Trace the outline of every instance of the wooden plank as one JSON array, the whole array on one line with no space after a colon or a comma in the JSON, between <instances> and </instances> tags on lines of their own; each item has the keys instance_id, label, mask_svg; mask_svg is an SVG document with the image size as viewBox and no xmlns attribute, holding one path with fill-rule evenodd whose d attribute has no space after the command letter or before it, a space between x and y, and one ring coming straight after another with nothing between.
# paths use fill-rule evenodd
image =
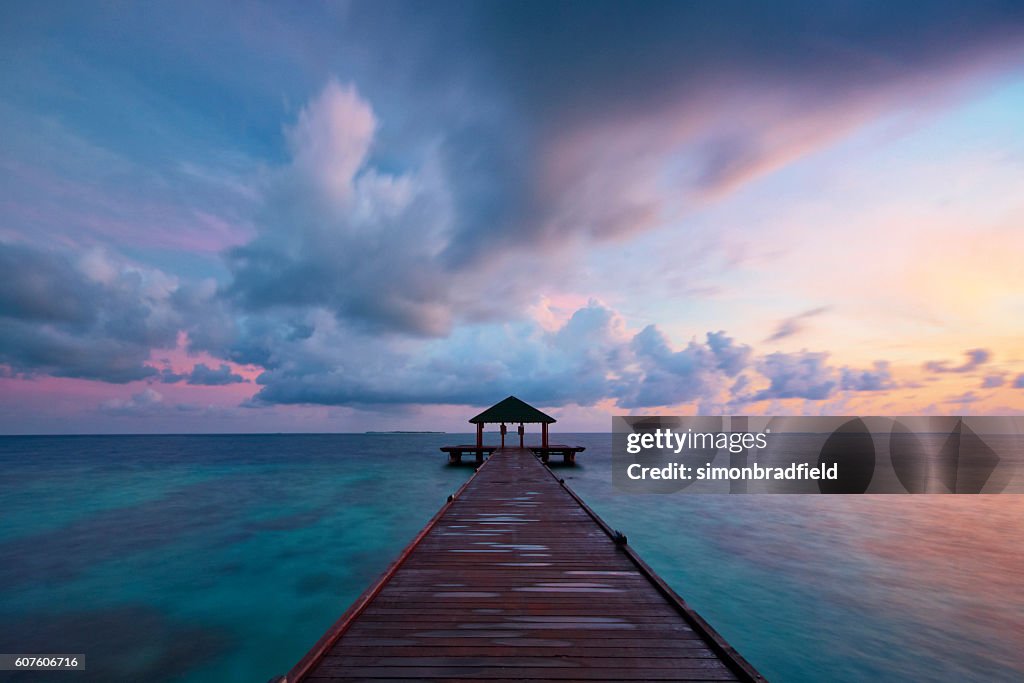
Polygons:
<instances>
[{"instance_id":1,"label":"wooden plank","mask_svg":"<svg viewBox=\"0 0 1024 683\"><path fill-rule=\"evenodd\" d=\"M472 622L492 618L491 610L474 610L469 614L463 609L446 604L443 608L431 609L384 608L373 606L362 613L364 619L388 620L404 616L430 617L441 623L449 621ZM548 617L559 621L570 622L603 617L607 610L606 606L574 606L569 610L545 605L529 613L530 616L541 618ZM626 607L631 623L678 622L678 615L659 610L657 605L650 605L651 610L643 609L641 605L630 610L628 604ZM504 612L499 607L493 611Z\"/></svg>"},{"instance_id":2,"label":"wooden plank","mask_svg":"<svg viewBox=\"0 0 1024 683\"><path fill-rule=\"evenodd\" d=\"M335 667L319 666L307 680L333 680L341 676L358 680L372 680L380 678L461 677L465 680L513 680L622 681L647 680L676 681L736 681L735 675L723 666L720 670L686 669L643 669L606 667L589 669L547 667L417 667L345 666Z\"/></svg>"},{"instance_id":3,"label":"wooden plank","mask_svg":"<svg viewBox=\"0 0 1024 683\"><path fill-rule=\"evenodd\" d=\"M375 683L405 683L412 681L419 683L450 683L476 680L471 676L430 677L417 674L413 669L410 672L403 677L371 678L355 678L342 675L339 677L333 676L329 678L310 678L311 681L323 681L328 680L334 683L357 683L361 681L371 680ZM645 679L631 679L631 683L660 683L665 679L651 678ZM551 680L543 678L539 679L527 678L523 680ZM709 679L702 679L708 682Z\"/></svg>"},{"instance_id":4,"label":"wooden plank","mask_svg":"<svg viewBox=\"0 0 1024 683\"><path fill-rule=\"evenodd\" d=\"M638 628L630 631L594 629L531 629L513 630L498 628L483 628L475 629L447 628L443 625L432 625L422 624L416 627L399 626L389 630L387 626L382 625L375 628L353 628L350 632L353 636L366 637L389 637L411 639L427 642L437 639L443 639L460 642L501 639L507 640L518 639L554 639L563 641L596 643L598 641L607 641L609 646L614 646L614 642L626 635L633 641L647 640L657 642L676 639L700 639L699 635L683 626L678 629L660 628Z\"/></svg>"},{"instance_id":5,"label":"wooden plank","mask_svg":"<svg viewBox=\"0 0 1024 683\"><path fill-rule=\"evenodd\" d=\"M363 680L681 680L764 680L650 571L579 498L553 475L529 449L497 449L398 559L286 678L287 682Z\"/></svg>"},{"instance_id":6,"label":"wooden plank","mask_svg":"<svg viewBox=\"0 0 1024 683\"><path fill-rule=\"evenodd\" d=\"M658 659L717 659L716 653L693 642L691 647L658 645L649 645L645 647L617 647L613 650L603 647L575 647L554 642L546 646L530 647L531 653L551 657L570 657L594 660L609 658L633 659L638 657L651 660ZM346 644L324 657L325 663L334 657L359 656L405 656L409 657L432 656L451 656L468 657L489 656L500 657L521 655L524 649L507 645L431 645L375 645L350 643L346 637Z\"/></svg>"},{"instance_id":7,"label":"wooden plank","mask_svg":"<svg viewBox=\"0 0 1024 683\"><path fill-rule=\"evenodd\" d=\"M521 667L544 668L607 668L606 658L596 658L565 655L528 656L521 653L503 656L489 655L474 656L446 654L422 654L417 656L397 655L362 655L328 656L322 660L324 668L381 666L388 667ZM617 668L646 669L676 669L725 670L724 664L714 658L694 658L677 656L672 658L615 657L613 663Z\"/></svg>"},{"instance_id":8,"label":"wooden plank","mask_svg":"<svg viewBox=\"0 0 1024 683\"><path fill-rule=\"evenodd\" d=\"M546 638L500 638L484 640L462 639L445 642L425 641L407 637L380 637L346 636L336 649L332 649L328 656L340 653L347 647L427 647L434 649L445 647L461 647L472 648L492 646L496 647L541 648L600 649L612 654L631 648L649 649L660 648L672 651L681 648L704 649L711 652L704 640L698 639L677 639L667 643L663 640L620 638L613 641L601 640L578 642L553 638L548 633Z\"/></svg>"}]
</instances>

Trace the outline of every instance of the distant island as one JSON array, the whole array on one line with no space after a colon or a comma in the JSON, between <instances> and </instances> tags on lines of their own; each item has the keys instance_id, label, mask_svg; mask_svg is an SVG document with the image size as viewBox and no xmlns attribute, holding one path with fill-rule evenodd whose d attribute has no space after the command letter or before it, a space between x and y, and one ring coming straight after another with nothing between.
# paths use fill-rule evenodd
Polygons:
<instances>
[{"instance_id":1,"label":"distant island","mask_svg":"<svg viewBox=\"0 0 1024 683\"><path fill-rule=\"evenodd\" d=\"M444 434L447 432L441 431L413 430L392 430L390 431L366 431L365 434Z\"/></svg>"}]
</instances>

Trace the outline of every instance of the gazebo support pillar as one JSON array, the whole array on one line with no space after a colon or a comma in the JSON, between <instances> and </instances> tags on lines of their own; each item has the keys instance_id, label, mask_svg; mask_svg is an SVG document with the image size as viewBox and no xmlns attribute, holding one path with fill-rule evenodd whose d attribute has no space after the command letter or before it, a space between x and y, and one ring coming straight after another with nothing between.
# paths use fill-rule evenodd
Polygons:
<instances>
[{"instance_id":1,"label":"gazebo support pillar","mask_svg":"<svg viewBox=\"0 0 1024 683\"><path fill-rule=\"evenodd\" d=\"M548 423L542 423L542 447L546 449L549 445L548 432Z\"/></svg>"}]
</instances>

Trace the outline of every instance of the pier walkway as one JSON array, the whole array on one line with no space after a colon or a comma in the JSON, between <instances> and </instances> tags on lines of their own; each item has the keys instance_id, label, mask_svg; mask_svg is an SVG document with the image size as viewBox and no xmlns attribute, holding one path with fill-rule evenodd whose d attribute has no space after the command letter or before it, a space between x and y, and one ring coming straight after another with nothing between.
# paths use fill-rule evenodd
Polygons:
<instances>
[{"instance_id":1,"label":"pier walkway","mask_svg":"<svg viewBox=\"0 0 1024 683\"><path fill-rule=\"evenodd\" d=\"M380 579L363 594L284 679L287 683L366 680L683 681L765 680L639 559L622 537L608 527L528 449L498 449L438 513Z\"/></svg>"},{"instance_id":2,"label":"pier walkway","mask_svg":"<svg viewBox=\"0 0 1024 683\"><path fill-rule=\"evenodd\" d=\"M485 454L489 455L502 447L495 445L486 445L480 446L473 445L441 446L440 451L447 453L449 457L449 464L462 464L462 455L475 455L477 465L483 463ZM559 444L551 444L547 446L531 446L525 447L547 463L552 455L562 455L564 464L573 464L577 453L585 451L585 447Z\"/></svg>"}]
</instances>

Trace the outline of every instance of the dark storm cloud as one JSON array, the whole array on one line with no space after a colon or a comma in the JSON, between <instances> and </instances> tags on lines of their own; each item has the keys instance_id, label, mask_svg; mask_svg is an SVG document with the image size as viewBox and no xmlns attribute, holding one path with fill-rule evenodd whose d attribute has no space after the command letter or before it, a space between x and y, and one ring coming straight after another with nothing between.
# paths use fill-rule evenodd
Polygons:
<instances>
[{"instance_id":1,"label":"dark storm cloud","mask_svg":"<svg viewBox=\"0 0 1024 683\"><path fill-rule=\"evenodd\" d=\"M167 283L142 272L129 270L111 271L101 262L73 258L67 254L0 242L0 264L4 265L3 283L0 287L0 363L7 365L14 374L44 374L121 383L153 376L157 371L147 364L151 348L173 347L182 320L167 302Z\"/></svg>"},{"instance_id":2,"label":"dark storm cloud","mask_svg":"<svg viewBox=\"0 0 1024 683\"><path fill-rule=\"evenodd\" d=\"M577 233L605 239L649 228L660 207L658 198L626 204L613 192L594 198L595 184L621 188L638 172L650 173L667 153L685 156L696 169L678 188L703 193L725 190L783 157L820 144L881 106L899 106L946 94L966 72L1020 58L1024 25L1024 6L1015 2L846 3L832 6L809 1L763 4L732 2L657 2L633 3L580 1L552 4L544 2L478 3L472 6L482 68L493 70L511 105L528 124L528 136L515 136L515 146L528 142L534 174L510 173L504 186L530 207L518 219L463 223L448 249L463 258L482 255L493 242L550 244ZM593 168L593 154L558 151L565 139L592 137L615 148L614 130L637 137L624 123L642 124L647 130L601 168ZM498 137L478 146L480 156L524 160L523 154L509 154ZM565 208L584 195L601 209L584 216ZM540 168L553 165L561 169L541 173Z\"/></svg>"},{"instance_id":3,"label":"dark storm cloud","mask_svg":"<svg viewBox=\"0 0 1024 683\"><path fill-rule=\"evenodd\" d=\"M202 363L198 363L193 369L186 381L189 385L216 386L221 386L231 384L244 382L246 380L242 376L236 373L232 372L230 367L226 364L222 364L216 369L209 367Z\"/></svg>"},{"instance_id":4,"label":"dark storm cloud","mask_svg":"<svg viewBox=\"0 0 1024 683\"><path fill-rule=\"evenodd\" d=\"M954 366L948 361L930 361L924 364L924 370L934 373L965 373L973 371L991 360L992 355L989 350L981 348L977 348L965 351L966 359L964 363Z\"/></svg>"},{"instance_id":5,"label":"dark storm cloud","mask_svg":"<svg viewBox=\"0 0 1024 683\"><path fill-rule=\"evenodd\" d=\"M85 281L63 256L44 252L18 245L0 244L0 271L3 275L3 285L0 289L0 317L14 320L87 325L95 313L89 301L98 295L98 287Z\"/></svg>"},{"instance_id":6,"label":"dark storm cloud","mask_svg":"<svg viewBox=\"0 0 1024 683\"><path fill-rule=\"evenodd\" d=\"M182 382L197 386L221 386L245 382L245 378L231 370L229 365L222 363L216 368L212 368L203 363L197 363L189 373L177 373L166 369L160 372L159 378L162 383L171 384Z\"/></svg>"},{"instance_id":7,"label":"dark storm cloud","mask_svg":"<svg viewBox=\"0 0 1024 683\"><path fill-rule=\"evenodd\" d=\"M945 0L904 3L859 2L825 5L809 0L762 4L735 1L683 3L667 0L632 3L586 0L561 1L556 8L540 0L526 2L478 4L482 39L492 48L493 62L538 109L555 110L569 106L593 111L601 104L630 110L654 107L707 80L756 73L778 82L812 83L820 98L864 84L877 85L879 80L927 70L1008 45L1022 35L1024 8L1011 0L967 3Z\"/></svg>"},{"instance_id":8,"label":"dark storm cloud","mask_svg":"<svg viewBox=\"0 0 1024 683\"><path fill-rule=\"evenodd\" d=\"M286 124L290 163L269 193L256 240L229 252L232 300L244 311L262 314L275 307L321 307L370 330L430 336L447 334L454 325L522 308L534 292L534 283L590 243L622 238L669 223L694 204L822 145L880 114L945 98L980 70L996 71L1021 58L1024 11L1017 3L817 4L680 3L516 2L512 3L441 3L428 12L418 3L356 3L347 9L341 30L352 40L392 46L387 60L374 60L354 49L343 52L341 75ZM318 166L303 166L308 149L331 148L339 141L331 126L355 131L336 151L347 161L334 177L348 179L350 202L344 210L323 204ZM530 258L531 269L496 270L515 255ZM778 332L792 334L799 319Z\"/></svg>"}]
</instances>

